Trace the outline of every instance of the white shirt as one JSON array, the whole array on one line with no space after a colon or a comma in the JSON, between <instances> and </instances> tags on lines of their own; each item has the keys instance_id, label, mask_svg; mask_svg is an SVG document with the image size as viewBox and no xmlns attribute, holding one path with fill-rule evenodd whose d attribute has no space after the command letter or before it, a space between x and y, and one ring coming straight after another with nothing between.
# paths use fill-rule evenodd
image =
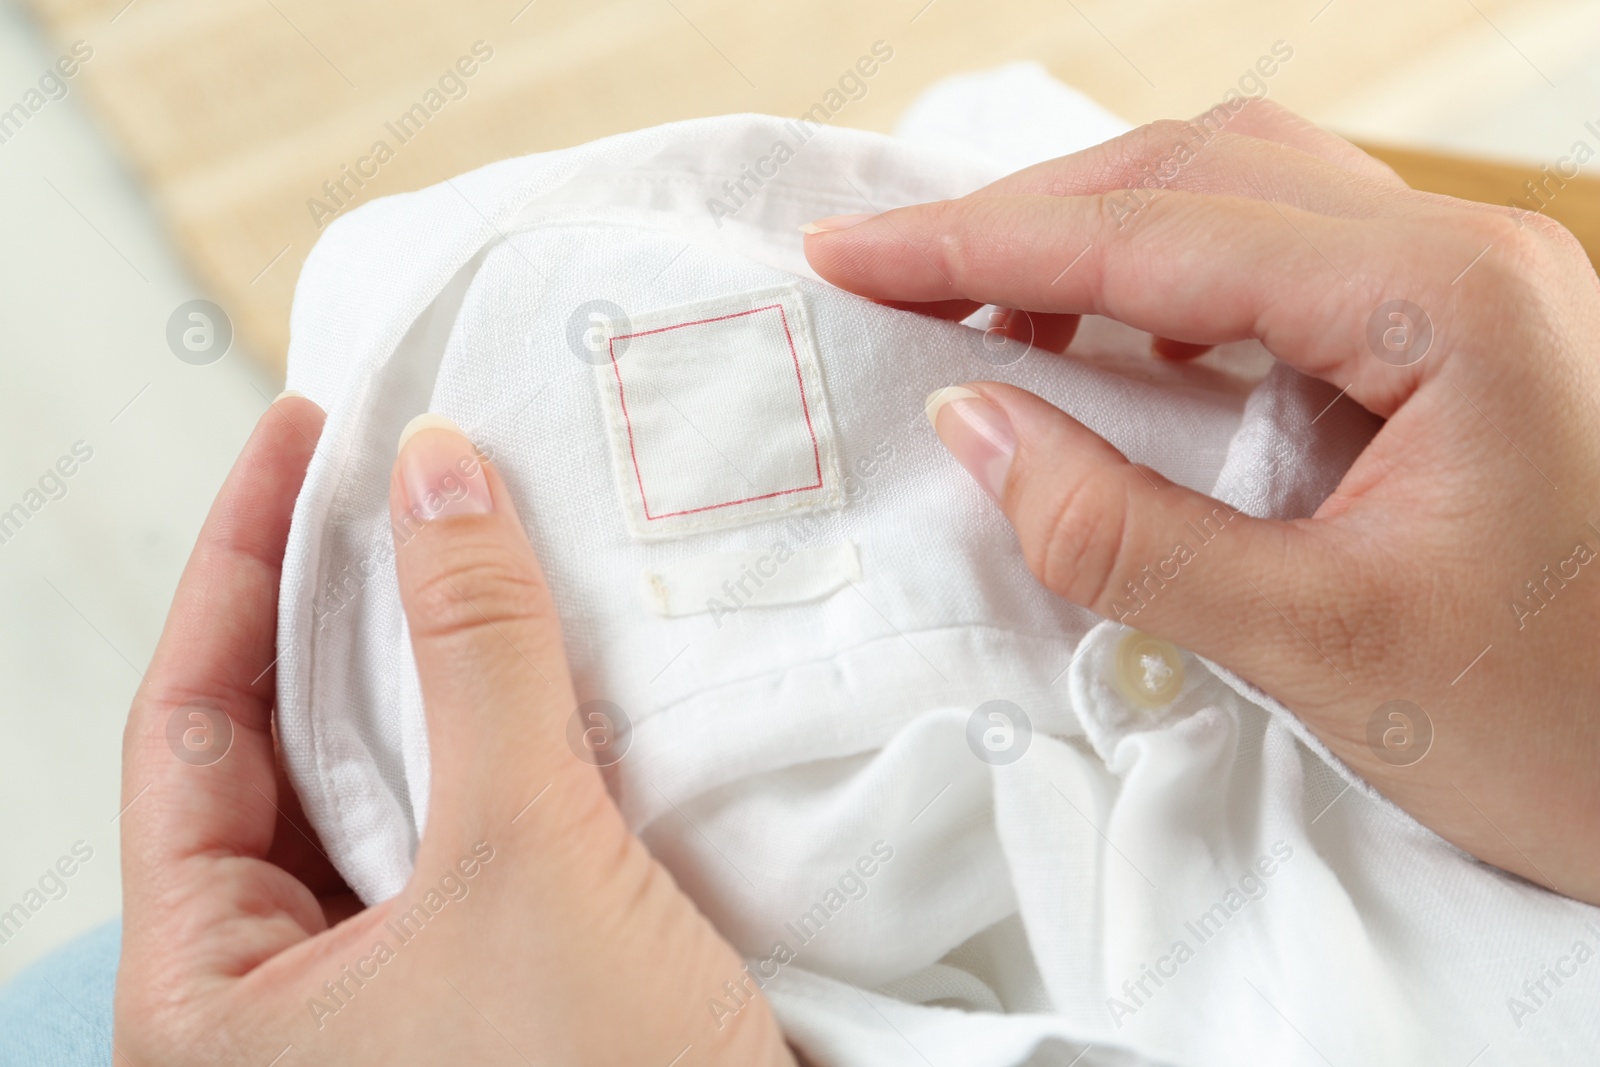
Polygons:
<instances>
[{"instance_id":1,"label":"white shirt","mask_svg":"<svg viewBox=\"0 0 1600 1067\"><path fill-rule=\"evenodd\" d=\"M295 515L281 591L280 730L292 776L331 858L369 903L403 888L428 799L424 717L395 585L386 497L395 439L409 418L428 409L454 418L505 474L557 598L580 699L626 717L628 748L606 775L624 816L760 977L790 1038L816 1065L1108 1063L1432 1064L1579 1063L1600 1049L1600 913L1472 861L1354 779L1280 704L1186 652L1176 695L1147 707L1118 684L1117 652L1131 631L1050 596L1029 576L1005 520L937 443L921 412L929 391L976 378L1009 381L1056 402L1138 461L1254 515L1309 516L1370 437L1377 420L1244 344L1202 366L1160 365L1146 356L1147 336L1088 319L1068 359L998 342L980 330L883 308L819 283L804 261L797 226L810 219L961 195L1020 165L1094 143L1117 122L1026 65L936 87L894 138L748 115L685 122L492 165L421 192L377 201L334 222L305 265L294 304L289 382L330 412ZM1146 655L1136 669L1175 686L1174 661ZM738 996L708 989L707 1012L736 1013Z\"/></svg>"}]
</instances>

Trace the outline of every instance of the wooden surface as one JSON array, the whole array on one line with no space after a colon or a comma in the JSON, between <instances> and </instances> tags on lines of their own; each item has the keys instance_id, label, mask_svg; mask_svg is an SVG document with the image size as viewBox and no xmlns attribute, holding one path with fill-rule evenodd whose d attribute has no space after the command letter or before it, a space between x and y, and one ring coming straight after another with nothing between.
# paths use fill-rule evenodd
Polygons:
<instances>
[{"instance_id":1,"label":"wooden surface","mask_svg":"<svg viewBox=\"0 0 1600 1067\"><path fill-rule=\"evenodd\" d=\"M1538 211L1567 227L1584 245L1592 262L1600 271L1600 179L1583 176L1566 179L1557 171L1538 166L1491 161L1385 146L1362 145L1370 153L1387 162L1413 187L1462 198Z\"/></svg>"},{"instance_id":2,"label":"wooden surface","mask_svg":"<svg viewBox=\"0 0 1600 1067\"><path fill-rule=\"evenodd\" d=\"M350 203L420 187L498 158L575 144L608 134L690 116L750 110L793 116L810 108L875 41L885 41L895 55L834 122L884 131L917 93L942 75L1034 58L1132 121L1198 113L1237 84L1280 41L1295 53L1269 81L1268 95L1318 120L1384 104L1380 88L1465 43L1491 48L1522 77L1532 78L1502 29L1539 12L1562 13L1574 0L1341 0L1116 2L1112 0L790 0L449 0L347 0L341 3L283 0L26 0L58 43L84 39L96 49L77 81L152 197L202 286L233 315L241 342L270 364L281 366L293 283L327 216L324 182L336 182L383 138L395 152L350 198ZM1386 151L1420 185L1504 202L1521 182L1516 172ZM415 137L400 145L387 128L474 50L493 52ZM1595 239L1595 195L1592 181L1562 191L1549 213Z\"/></svg>"}]
</instances>

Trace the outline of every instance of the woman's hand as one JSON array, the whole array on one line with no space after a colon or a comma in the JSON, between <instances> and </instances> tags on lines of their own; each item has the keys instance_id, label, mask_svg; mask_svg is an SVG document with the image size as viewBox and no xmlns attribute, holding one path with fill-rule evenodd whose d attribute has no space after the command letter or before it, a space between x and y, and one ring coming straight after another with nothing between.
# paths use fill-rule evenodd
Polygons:
<instances>
[{"instance_id":1,"label":"woman's hand","mask_svg":"<svg viewBox=\"0 0 1600 1067\"><path fill-rule=\"evenodd\" d=\"M275 761L272 707L277 588L292 508L324 416L312 402L288 395L265 414L214 506L182 580L159 648L131 712L125 739L122 829L125 940L117 984L114 1047L118 1062L148 1067L196 1064L526 1063L675 1065L793 1063L764 998L746 989L746 1006L719 1027L706 1002L745 979L741 961L623 824L595 768L575 757L564 737L575 702L552 600L501 478L448 423L426 424L404 441L391 487L400 587L428 716L433 778L429 820L411 881L398 897L362 911L310 837Z\"/></svg>"},{"instance_id":2,"label":"woman's hand","mask_svg":"<svg viewBox=\"0 0 1600 1067\"><path fill-rule=\"evenodd\" d=\"M876 300L960 318L984 303L1032 312L1034 332L1063 349L1080 313L1102 314L1155 334L1160 355L1191 356L1219 343L1256 337L1282 361L1347 391L1344 396L1388 421L1312 520L1281 522L1238 516L1139 611L1135 625L1228 666L1291 706L1334 752L1422 822L1476 856L1581 900L1600 903L1600 398L1600 284L1576 240L1544 217L1417 192L1355 147L1270 104L1250 104L1234 115L1224 106L1193 123L1157 122L1100 147L1024 170L963 199L812 224L806 254L824 279ZM1134 465L1089 429L1035 396L1002 384L974 383L971 397L931 406L939 437L1011 518L1031 570L1055 593L1112 617L1143 569L1171 556L1184 527L1220 505ZM1409 728L1434 732L1424 758L1396 754L1384 741L1407 729L1390 700L1414 701ZM1154 173L1166 188L1138 188Z\"/></svg>"}]
</instances>

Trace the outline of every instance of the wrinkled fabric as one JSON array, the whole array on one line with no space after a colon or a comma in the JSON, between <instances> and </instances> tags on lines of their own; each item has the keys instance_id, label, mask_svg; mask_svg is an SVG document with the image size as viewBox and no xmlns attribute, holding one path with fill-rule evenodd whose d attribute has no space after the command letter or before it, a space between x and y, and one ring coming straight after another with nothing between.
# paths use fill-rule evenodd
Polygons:
<instances>
[{"instance_id":1,"label":"wrinkled fabric","mask_svg":"<svg viewBox=\"0 0 1600 1067\"><path fill-rule=\"evenodd\" d=\"M281 740L294 782L333 862L368 903L401 891L428 811L429 765L424 715L393 574L386 494L396 438L411 417L432 410L457 421L504 473L557 600L579 696L627 726L627 752L605 774L625 818L750 964L794 1044L816 1065L1574 1063L1600 1049L1598 913L1471 860L1397 810L1339 764L1286 709L1229 672L1183 652L1183 688L1160 709L1131 703L1114 681L1122 627L1051 596L1031 578L1005 519L939 445L922 413L931 390L977 378L1012 382L1058 404L1139 462L1255 516L1305 517L1328 495L1378 424L1330 386L1276 366L1257 344L1229 345L1199 366L1152 362L1145 334L1091 317L1065 359L997 338L982 312L960 325L882 307L822 284L805 263L797 226L813 218L960 196L1024 163L1081 148L1115 131L1114 120L1031 66L941 86L889 137L753 115L694 120L492 165L416 193L374 201L335 222L310 256L296 290L288 382L330 413L295 512L281 590L278 678ZM770 290L792 291L807 322L817 371L810 383L836 463L836 493L802 507L639 537L653 485L698 508L735 500L741 454L710 431L715 457L670 419L679 375L640 376L656 423L610 415L606 361L633 318L666 327L710 318L700 308ZM782 454L740 473L758 492L809 486L794 396L779 391L786 342L742 329L705 337L718 371L693 378L692 411L767 403ZM717 559L756 568L767 555L821 571L779 583L806 595L725 598L724 610L664 612L649 576L674 575L714 598ZM629 428L674 447L630 468L623 454ZM732 991L706 990L707 1013L725 1020L743 1004ZM808 388L797 348L796 396Z\"/></svg>"}]
</instances>

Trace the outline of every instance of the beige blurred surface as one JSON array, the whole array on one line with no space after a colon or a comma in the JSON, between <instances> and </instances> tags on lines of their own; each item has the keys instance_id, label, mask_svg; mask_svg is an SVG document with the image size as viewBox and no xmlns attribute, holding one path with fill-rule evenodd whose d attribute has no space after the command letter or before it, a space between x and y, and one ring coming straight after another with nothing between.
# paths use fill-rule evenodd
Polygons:
<instances>
[{"instance_id":1,"label":"beige blurred surface","mask_svg":"<svg viewBox=\"0 0 1600 1067\"><path fill-rule=\"evenodd\" d=\"M61 941L119 912L118 835L121 733L129 702L148 663L177 579L208 506L245 436L279 386L238 347L207 367L180 362L167 347L164 328L175 307L201 294L179 262L159 218L73 91L36 113L0 147L0 512L25 501L77 442L91 454L42 507L0 539L0 776L0 915L9 912L78 841L93 854L66 883L66 892L7 930L0 951L0 982ZM17 100L60 55L13 4L0 4L0 107Z\"/></svg>"},{"instance_id":2,"label":"beige blurred surface","mask_svg":"<svg viewBox=\"0 0 1600 1067\"><path fill-rule=\"evenodd\" d=\"M478 40L495 55L361 191L355 202L424 185L500 157L558 147L669 119L748 109L795 115L813 106L878 39L894 47L894 58L833 121L886 131L917 92L946 75L1031 57L1131 120L1195 113L1228 90L1279 40L1295 53L1269 81L1269 96L1367 141L1521 161L1498 181L1560 159L1600 116L1600 4L1593 0L1464 0L1115 3L1111 0L728 3L705 0L470 0L452 5L294 0L0 0L0 109L17 102L74 40L94 49L65 99L48 103L0 146L0 289L7 297L0 324L0 509L20 499L77 440L95 455L0 553L0 847L0 911L12 906L79 839L96 850L61 900L52 901L0 949L0 981L66 938L117 913L118 754L123 717L155 643L178 574L209 503L250 427L276 389L294 279L319 231L306 202L356 160ZM221 361L198 367L177 360L164 338L173 309L200 295L217 299L239 323L241 339ZM1582 194L1564 190L1554 206L1577 204Z\"/></svg>"},{"instance_id":3,"label":"beige blurred surface","mask_svg":"<svg viewBox=\"0 0 1600 1067\"><path fill-rule=\"evenodd\" d=\"M102 42L81 76L84 89L151 194L195 272L239 324L242 336L272 365L279 367L287 338L287 312L298 267L336 206L426 185L490 161L686 117L737 111L800 114L817 102L876 40L892 46L895 57L835 121L885 131L917 92L947 73L1030 57L1132 121L1196 113L1251 76L1251 67L1280 40L1294 55L1267 83L1270 96L1315 118L1381 142L1447 147L1463 112L1489 113L1506 101L1562 78L1600 41L1600 4L1553 0L1324 0L1122 3L1105 0L924 0L733 3L726 0L397 0L318 4L300 0L31 0L56 40ZM461 99L425 95L477 42L493 56L466 80ZM440 104L420 132L403 143L394 133L396 120L419 102ZM369 180L348 177L379 140L395 153ZM1553 100L1538 110L1577 135L1587 114Z\"/></svg>"}]
</instances>

